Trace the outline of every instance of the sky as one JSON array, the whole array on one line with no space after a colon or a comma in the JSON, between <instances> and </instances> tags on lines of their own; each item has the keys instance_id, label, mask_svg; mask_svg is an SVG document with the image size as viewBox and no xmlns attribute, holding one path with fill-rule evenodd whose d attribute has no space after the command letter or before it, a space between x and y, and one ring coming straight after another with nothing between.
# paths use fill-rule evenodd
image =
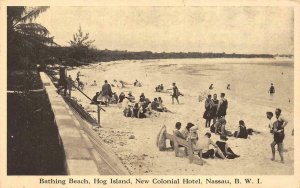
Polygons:
<instances>
[{"instance_id":1,"label":"sky","mask_svg":"<svg viewBox=\"0 0 300 188\"><path fill-rule=\"evenodd\" d=\"M294 17L293 8L287 7L109 7L105 6L101 7L67 7L51 7L38 18L34 21L40 23L48 29L54 38L55 42L63 46L69 46L68 42L81 25L83 32L89 32L91 39L96 41L92 44L99 49L138 51L169 52L214 52L237 53L253 53L257 54L261 53L274 54L293 54Z\"/></svg>"}]
</instances>

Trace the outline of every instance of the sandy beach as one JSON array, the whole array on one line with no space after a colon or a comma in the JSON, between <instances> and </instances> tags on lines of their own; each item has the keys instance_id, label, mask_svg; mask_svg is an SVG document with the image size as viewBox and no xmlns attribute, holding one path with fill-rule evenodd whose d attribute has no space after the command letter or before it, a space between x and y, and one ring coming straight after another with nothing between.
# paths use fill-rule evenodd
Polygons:
<instances>
[{"instance_id":1,"label":"sandy beach","mask_svg":"<svg viewBox=\"0 0 300 188\"><path fill-rule=\"evenodd\" d=\"M101 90L105 79L111 84L115 84L114 80L122 80L132 84L137 79L142 83L143 87L135 87L130 84L127 88L111 87L119 95L122 90L126 94L131 91L137 100L142 92L152 101L156 97L161 97L165 106L174 113L156 113L153 117L145 119L128 118L123 116L123 107L119 105L112 105L105 108L106 112L101 112L101 120L102 128L96 130L105 143L110 146L131 174L140 175L148 174L167 175L290 175L294 173L294 138L291 134L294 127L294 68L293 60L275 59L168 59L164 60L143 60L107 62L101 62L82 67L75 68L68 71L74 81L79 70L83 74L80 78L86 85L84 92L93 97L96 92ZM207 159L203 166L199 166L196 154L194 163L190 164L186 157L175 157L174 151L168 150L161 153L155 145L157 135L163 125L167 127L167 132L172 133L175 123L180 121L184 128L189 121L199 127L198 135L203 135L210 130L205 127L205 121L202 117L204 110L204 100L199 102L199 95L217 93L219 98L220 92L224 92L229 103L226 117L227 123L226 128L233 132L237 129L239 120L244 120L247 127L262 132L252 135L247 139L237 139L230 136L227 142L230 146L240 157L233 160ZM289 122L285 130L284 151L285 163L281 164L277 150L275 162L271 161L271 150L270 145L274 137L269 133L268 122L265 114L268 110L274 112L276 108L282 108L282 114ZM174 81L184 96L179 98L181 103L172 105L170 94L155 92L155 87L159 84L164 84L165 88L170 88ZM77 91L73 91L72 96L78 100L80 104L96 118L96 107L89 102L84 96ZM268 93L270 83L274 83L276 94L271 98ZM219 136L212 134L213 141L219 140ZM209 91L208 87L212 82L215 88ZM98 86L90 86L95 79ZM227 83L231 85L231 90L226 90ZM134 135L135 139L129 139L130 135Z\"/></svg>"}]
</instances>

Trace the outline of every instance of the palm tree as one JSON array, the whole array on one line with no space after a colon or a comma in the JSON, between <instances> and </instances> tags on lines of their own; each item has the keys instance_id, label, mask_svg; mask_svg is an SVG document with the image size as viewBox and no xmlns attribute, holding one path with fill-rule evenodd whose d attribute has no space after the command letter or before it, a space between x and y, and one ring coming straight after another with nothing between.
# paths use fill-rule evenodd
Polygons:
<instances>
[{"instance_id":1,"label":"palm tree","mask_svg":"<svg viewBox=\"0 0 300 188\"><path fill-rule=\"evenodd\" d=\"M17 6L7 7L7 32L8 66L8 70L12 69L29 68L31 67L31 65L37 64L40 57L40 53L48 47L52 45L56 45L53 41L53 37L49 37L49 31L43 26L37 23L31 22L36 19L40 14L46 11L49 7L42 6L40 7L31 7Z\"/></svg>"}]
</instances>

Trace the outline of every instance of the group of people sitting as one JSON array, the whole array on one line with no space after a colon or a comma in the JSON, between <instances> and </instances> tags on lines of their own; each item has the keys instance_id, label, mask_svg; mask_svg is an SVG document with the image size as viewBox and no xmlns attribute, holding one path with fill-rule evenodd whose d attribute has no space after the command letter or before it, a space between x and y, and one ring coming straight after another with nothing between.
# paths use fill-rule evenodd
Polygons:
<instances>
[{"instance_id":1,"label":"group of people sitting","mask_svg":"<svg viewBox=\"0 0 300 188\"><path fill-rule=\"evenodd\" d=\"M153 112L153 111L162 112L170 112L163 104L163 100L160 98L162 97L154 98L155 99L151 102L148 97L147 99L144 94L145 93L141 93L140 97L138 102L135 101L135 97L134 96L133 97L131 91L130 93L129 91L128 96L122 95L122 101L124 101L125 107L123 111L125 117L145 118L150 117Z\"/></svg>"},{"instance_id":2,"label":"group of people sitting","mask_svg":"<svg viewBox=\"0 0 300 188\"><path fill-rule=\"evenodd\" d=\"M190 139L191 140L193 149L197 152L199 157L200 157L202 164L203 164L202 158L208 159L209 158L215 158L215 157L223 159L227 158L228 159L233 159L239 157L239 155L235 154L226 142L228 139L226 135L220 135L220 140L216 142L214 142L211 138L211 133L207 132L204 136L200 137L198 135L197 130L198 132L198 127L191 123L188 123L186 127L182 129L181 128L181 124L182 123L178 122L175 124L175 128L173 132L175 136L183 139L186 140ZM216 149L210 149L210 145L211 145ZM173 148L173 145L172 140L170 144Z\"/></svg>"},{"instance_id":3,"label":"group of people sitting","mask_svg":"<svg viewBox=\"0 0 300 188\"><path fill-rule=\"evenodd\" d=\"M163 84L159 84L161 85L156 86L155 91L157 92L161 92L165 89L164 88Z\"/></svg>"},{"instance_id":4,"label":"group of people sitting","mask_svg":"<svg viewBox=\"0 0 300 188\"><path fill-rule=\"evenodd\" d=\"M226 130L226 126L227 120L226 122L225 118L220 118L222 119L217 119L217 121L210 127L210 131L213 133L221 135L229 136L229 137L233 136L237 138L242 138L247 139L248 137L248 135L252 135L254 131L252 128L247 128L244 121L242 120L239 121L239 123L238 130L233 133L230 131Z\"/></svg>"}]
</instances>

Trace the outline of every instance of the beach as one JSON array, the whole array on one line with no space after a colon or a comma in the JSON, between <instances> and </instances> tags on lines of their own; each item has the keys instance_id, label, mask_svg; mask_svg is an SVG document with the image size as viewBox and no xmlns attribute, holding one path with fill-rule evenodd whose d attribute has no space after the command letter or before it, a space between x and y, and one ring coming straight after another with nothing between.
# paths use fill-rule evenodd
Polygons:
<instances>
[{"instance_id":1,"label":"beach","mask_svg":"<svg viewBox=\"0 0 300 188\"><path fill-rule=\"evenodd\" d=\"M110 62L101 62L75 68L68 71L74 81L79 70L83 76L79 77L86 86L83 91L92 98L101 88L105 80L116 86L111 89L118 94L122 91L127 95L130 90L137 100L142 92L152 101L156 97L161 97L165 106L174 113L158 112L151 118L141 119L124 117L121 104L103 107L107 112L101 112L101 128L95 129L101 138L115 153L131 174L136 175L146 175L150 174L157 175L292 175L294 171L294 137L292 133L294 126L294 67L293 60L287 59L223 59L174 59L152 60L129 60ZM167 132L172 134L176 122L181 122L184 128L189 121L199 127L198 135L203 135L210 130L205 127L205 119L202 118L204 110L204 103L206 95L217 93L219 99L221 91L225 93L228 101L227 120L226 128L232 132L237 130L239 120L244 120L247 127L260 132L260 134L253 134L247 139L238 139L230 136L227 142L234 152L241 156L234 160L206 159L203 166L200 166L196 154L194 162L190 164L187 157L176 157L173 150L159 151L156 145L157 135L164 124L167 128ZM289 122L285 129L284 151L285 163L281 164L277 149L275 162L271 161L271 149L270 145L274 137L269 133L268 122L265 112L270 111L274 113L276 108L282 108L282 114ZM155 87L160 84L164 85L166 89L171 89L174 81L183 95L179 97L180 104L172 104L170 93L161 93L155 92ZM73 90L72 95L93 117L97 118L97 107L93 105L79 91ZM127 88L116 87L117 83L113 80L122 80L131 84ZM276 94L272 97L267 93L271 83L275 86ZM134 87L133 83L136 79L142 83L142 87ZM212 133L212 140L217 141L220 137ZM209 84L214 84L214 90L208 90ZM91 86L94 80L98 81L96 86ZM226 89L227 84L231 84L231 90ZM129 139L130 135L134 135L134 139ZM204 99L199 101L199 95Z\"/></svg>"}]
</instances>

